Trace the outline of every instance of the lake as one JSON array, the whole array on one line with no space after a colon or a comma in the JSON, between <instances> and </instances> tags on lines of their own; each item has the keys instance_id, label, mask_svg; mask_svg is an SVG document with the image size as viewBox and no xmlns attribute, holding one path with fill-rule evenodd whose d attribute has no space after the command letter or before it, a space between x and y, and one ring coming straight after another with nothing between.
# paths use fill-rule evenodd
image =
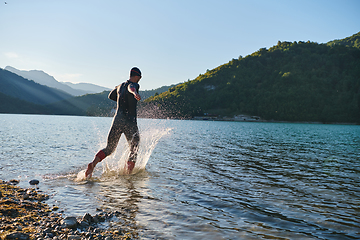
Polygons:
<instances>
[{"instance_id":1,"label":"lake","mask_svg":"<svg viewBox=\"0 0 360 240\"><path fill-rule=\"evenodd\" d=\"M65 216L82 216L86 213L95 214L97 208L113 210L126 209L127 215L114 219L102 227L126 228L142 239L360 239L360 126L311 124L165 120L138 119L141 139L138 161L133 175L122 174L128 150L124 135L120 141L116 152L98 165L91 181L77 181L77 174L86 168L88 162L92 161L96 152L105 146L112 119L96 117L22 115L0 114L0 180L19 179L21 187L30 187L28 181L32 179L40 179L39 190L51 195L46 204L59 206Z\"/></svg>"}]
</instances>

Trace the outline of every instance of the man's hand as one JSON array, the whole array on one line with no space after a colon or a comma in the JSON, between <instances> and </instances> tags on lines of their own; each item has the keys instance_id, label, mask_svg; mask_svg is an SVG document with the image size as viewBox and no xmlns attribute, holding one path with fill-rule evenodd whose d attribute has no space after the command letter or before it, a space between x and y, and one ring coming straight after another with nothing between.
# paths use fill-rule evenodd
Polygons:
<instances>
[{"instance_id":1,"label":"man's hand","mask_svg":"<svg viewBox=\"0 0 360 240\"><path fill-rule=\"evenodd\" d=\"M136 89L133 85L134 84L129 84L128 87L128 91L134 95L135 99L139 101L140 99L141 101L141 97L138 93Z\"/></svg>"},{"instance_id":2,"label":"man's hand","mask_svg":"<svg viewBox=\"0 0 360 240\"><path fill-rule=\"evenodd\" d=\"M140 101L141 100L141 96L137 93L135 93L134 96L136 100Z\"/></svg>"}]
</instances>

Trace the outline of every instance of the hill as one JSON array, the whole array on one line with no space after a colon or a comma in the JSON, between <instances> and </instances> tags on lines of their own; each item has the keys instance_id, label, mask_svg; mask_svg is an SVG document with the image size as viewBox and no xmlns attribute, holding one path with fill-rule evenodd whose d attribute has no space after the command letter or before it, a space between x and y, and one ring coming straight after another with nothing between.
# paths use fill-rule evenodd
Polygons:
<instances>
[{"instance_id":1,"label":"hill","mask_svg":"<svg viewBox=\"0 0 360 240\"><path fill-rule=\"evenodd\" d=\"M18 75L26 79L31 80L37 83L63 91L71 95L75 96L79 96L91 93L98 93L106 90L110 90L110 89L92 84L84 83L80 83L76 84L65 82L59 82L53 77L43 71L39 70L29 70L31 71L19 70L8 65L5 69Z\"/></svg>"},{"instance_id":2,"label":"hill","mask_svg":"<svg viewBox=\"0 0 360 240\"><path fill-rule=\"evenodd\" d=\"M4 69L0 69L0 113L18 113L47 114L70 115L106 116L110 116L112 108L116 107L116 103L108 99L109 91L105 91L95 94L87 94L80 96L74 97L59 90L39 84ZM167 90L171 86L164 86L164 87L152 90L140 91L142 98L145 99L151 94L160 93ZM86 84L85 89L90 85ZM92 88L97 87L98 86L90 86Z\"/></svg>"},{"instance_id":3,"label":"hill","mask_svg":"<svg viewBox=\"0 0 360 240\"><path fill-rule=\"evenodd\" d=\"M349 47L354 47L360 49L360 32L358 33L346 38L338 40L334 40L327 43L328 46L341 45Z\"/></svg>"},{"instance_id":4,"label":"hill","mask_svg":"<svg viewBox=\"0 0 360 240\"><path fill-rule=\"evenodd\" d=\"M168 89L169 89L176 86L177 85L172 85L168 86L163 86L159 88L151 90L140 90L139 92L140 96L141 94L142 100L144 100L152 96L155 96L161 93L168 91Z\"/></svg>"},{"instance_id":5,"label":"hill","mask_svg":"<svg viewBox=\"0 0 360 240\"><path fill-rule=\"evenodd\" d=\"M357 47L359 40L359 33L348 38L330 42L326 44L320 44L312 42L280 42L269 49L263 48L244 58L240 57L203 74L201 74L195 79L176 86L161 94L149 98L141 106L140 112L143 116L154 117L187 118L209 114L227 116L231 117L238 114L256 115L266 120L287 121L343 122L360 122L360 51Z\"/></svg>"},{"instance_id":6,"label":"hill","mask_svg":"<svg viewBox=\"0 0 360 240\"><path fill-rule=\"evenodd\" d=\"M105 91L97 94L88 94L81 96L71 98L47 105L47 107L51 110L53 114L62 115L73 115L96 116L110 116L111 109L115 107L116 103L108 98L109 91Z\"/></svg>"},{"instance_id":7,"label":"hill","mask_svg":"<svg viewBox=\"0 0 360 240\"><path fill-rule=\"evenodd\" d=\"M8 96L2 93L0 93L0 113L14 113L21 114L50 114L50 110L44 106L36 104Z\"/></svg>"},{"instance_id":8,"label":"hill","mask_svg":"<svg viewBox=\"0 0 360 240\"><path fill-rule=\"evenodd\" d=\"M66 99L73 97L72 96L62 91L39 84L28 80L9 71L0 68L0 93L3 93L5 95L32 103L43 105L48 104ZM5 103L1 103L2 106Z\"/></svg>"}]
</instances>

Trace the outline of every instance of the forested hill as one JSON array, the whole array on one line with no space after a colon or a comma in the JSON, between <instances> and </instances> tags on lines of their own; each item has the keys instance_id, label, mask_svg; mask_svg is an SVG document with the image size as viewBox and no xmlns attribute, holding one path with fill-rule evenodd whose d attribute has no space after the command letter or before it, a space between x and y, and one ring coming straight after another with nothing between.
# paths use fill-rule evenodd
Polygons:
<instances>
[{"instance_id":1,"label":"forested hill","mask_svg":"<svg viewBox=\"0 0 360 240\"><path fill-rule=\"evenodd\" d=\"M358 33L346 38L338 40L334 40L327 43L328 46L341 45L343 45L349 47L354 47L360 49L360 32Z\"/></svg>"},{"instance_id":2,"label":"forested hill","mask_svg":"<svg viewBox=\"0 0 360 240\"><path fill-rule=\"evenodd\" d=\"M34 81L30 81L9 71L0 68L0 93L10 97L35 104L43 105L51 103L65 99L71 98L72 96L60 90L35 83ZM0 106L4 105L2 102Z\"/></svg>"},{"instance_id":3,"label":"forested hill","mask_svg":"<svg viewBox=\"0 0 360 240\"><path fill-rule=\"evenodd\" d=\"M194 116L200 116L205 113L226 116L231 116L239 114L245 114L258 116L266 120L289 121L344 122L360 122L360 53L359 46L360 32L346 39L333 41L326 44L320 44L313 42L279 42L269 49L264 48L245 57L240 57L198 76L197 78L171 88L166 92L147 99L140 109L141 114L150 117L165 117L188 118Z\"/></svg>"}]
</instances>

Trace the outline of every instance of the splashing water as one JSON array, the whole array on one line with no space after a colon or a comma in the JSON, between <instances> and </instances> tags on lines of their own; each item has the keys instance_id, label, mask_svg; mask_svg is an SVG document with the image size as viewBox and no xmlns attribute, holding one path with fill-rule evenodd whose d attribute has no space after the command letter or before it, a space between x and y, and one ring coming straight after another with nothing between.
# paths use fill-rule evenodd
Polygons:
<instances>
[{"instance_id":1,"label":"splashing water","mask_svg":"<svg viewBox=\"0 0 360 240\"><path fill-rule=\"evenodd\" d=\"M140 172L144 170L149 159L153 151L160 140L164 136L170 133L172 129L170 128L156 128L150 127L144 130L140 130L140 142L139 147L138 154L135 166L131 174L135 174ZM127 143L123 135L120 139L118 146L115 152L104 160L102 166L103 166L101 176L100 178L104 178L106 179L128 174L126 168L126 164L130 151ZM85 170L81 170L77 175L75 181L79 182L87 180L85 176ZM97 179L96 175L94 178Z\"/></svg>"}]
</instances>

